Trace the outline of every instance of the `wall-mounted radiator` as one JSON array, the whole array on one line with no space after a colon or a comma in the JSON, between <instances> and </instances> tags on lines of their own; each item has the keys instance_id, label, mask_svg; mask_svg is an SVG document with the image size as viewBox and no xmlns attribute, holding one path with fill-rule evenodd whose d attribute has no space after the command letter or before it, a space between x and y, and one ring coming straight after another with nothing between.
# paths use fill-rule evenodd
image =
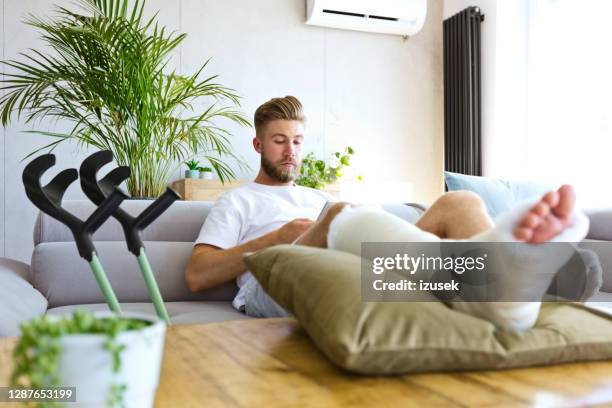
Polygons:
<instances>
[{"instance_id":1,"label":"wall-mounted radiator","mask_svg":"<svg viewBox=\"0 0 612 408\"><path fill-rule=\"evenodd\" d=\"M482 175L481 110L481 22L485 20L483 15L478 7L470 7L443 21L444 104L445 158L445 170L471 175Z\"/></svg>"}]
</instances>

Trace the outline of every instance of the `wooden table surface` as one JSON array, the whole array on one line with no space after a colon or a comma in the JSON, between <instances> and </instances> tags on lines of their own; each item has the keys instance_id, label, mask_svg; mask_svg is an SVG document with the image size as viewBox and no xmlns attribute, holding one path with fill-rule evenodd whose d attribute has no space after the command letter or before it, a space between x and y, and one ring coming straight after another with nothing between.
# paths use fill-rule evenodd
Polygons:
<instances>
[{"instance_id":1,"label":"wooden table surface","mask_svg":"<svg viewBox=\"0 0 612 408\"><path fill-rule=\"evenodd\" d=\"M160 385L157 393L156 407L286 407L290 406L307 407L361 406L366 407L500 407L531 406L544 407L600 405L612 406L612 362L581 363L500 371L490 371L434 374L418 374L390 377L367 377L347 373L333 366L320 354L294 319L257 319L198 325L173 326L168 329ZM17 339L0 339L0 385L7 384L11 368L10 355ZM0 404L0 408L9 408L9 404Z\"/></svg>"}]
</instances>

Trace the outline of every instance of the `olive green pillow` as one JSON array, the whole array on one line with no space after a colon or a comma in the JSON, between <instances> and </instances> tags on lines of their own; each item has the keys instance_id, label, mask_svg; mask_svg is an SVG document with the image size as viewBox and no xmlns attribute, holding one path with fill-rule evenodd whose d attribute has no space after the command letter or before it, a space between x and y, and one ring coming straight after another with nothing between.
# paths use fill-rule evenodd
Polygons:
<instances>
[{"instance_id":1,"label":"olive green pillow","mask_svg":"<svg viewBox=\"0 0 612 408\"><path fill-rule=\"evenodd\" d=\"M269 248L245 257L248 267L267 292L281 305L295 316L321 351L335 364L348 370L366 374L387 374L434 371L494 369L612 358L612 316L588 310L581 305L568 303L544 303L534 329L523 332L498 331L490 322L456 311L437 301L425 302L361 302L361 258L349 253L298 246L281 245Z\"/></svg>"}]
</instances>

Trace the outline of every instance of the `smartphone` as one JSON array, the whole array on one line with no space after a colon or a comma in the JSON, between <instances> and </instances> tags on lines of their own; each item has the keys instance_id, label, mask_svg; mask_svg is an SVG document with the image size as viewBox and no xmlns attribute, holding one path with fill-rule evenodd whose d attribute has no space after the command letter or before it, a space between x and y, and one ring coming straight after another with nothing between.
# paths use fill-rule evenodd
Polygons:
<instances>
[{"instance_id":1,"label":"smartphone","mask_svg":"<svg viewBox=\"0 0 612 408\"><path fill-rule=\"evenodd\" d=\"M332 206L337 202L333 201L327 201L319 214L316 221L318 222L319 221L323 218L331 206Z\"/></svg>"}]
</instances>

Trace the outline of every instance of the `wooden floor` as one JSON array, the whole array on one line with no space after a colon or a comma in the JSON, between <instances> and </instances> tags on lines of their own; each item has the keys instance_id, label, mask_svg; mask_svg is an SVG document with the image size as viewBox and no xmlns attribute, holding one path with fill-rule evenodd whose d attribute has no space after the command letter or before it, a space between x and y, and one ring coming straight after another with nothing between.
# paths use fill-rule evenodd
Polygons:
<instances>
[{"instance_id":1,"label":"wooden floor","mask_svg":"<svg viewBox=\"0 0 612 408\"><path fill-rule=\"evenodd\" d=\"M367 377L350 374L335 368L317 351L294 319L259 319L201 325L175 326L168 329L161 380L156 399L156 407L288 407L333 407L338 406L391 407L521 407L612 406L612 362L583 363L500 371L408 375L397 377ZM10 354L16 339L0 340L0 385L6 384L10 371ZM0 408L8 407L8 404L0 404Z\"/></svg>"}]
</instances>

